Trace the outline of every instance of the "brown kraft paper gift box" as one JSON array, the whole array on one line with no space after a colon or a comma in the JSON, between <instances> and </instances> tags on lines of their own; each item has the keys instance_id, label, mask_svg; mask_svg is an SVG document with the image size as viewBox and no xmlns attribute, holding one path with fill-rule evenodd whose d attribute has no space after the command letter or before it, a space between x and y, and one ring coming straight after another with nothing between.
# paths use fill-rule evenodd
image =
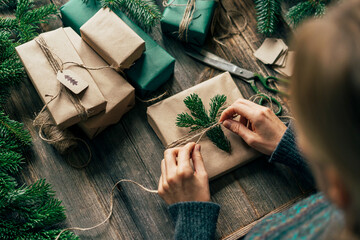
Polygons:
<instances>
[{"instance_id":1,"label":"brown kraft paper gift box","mask_svg":"<svg viewBox=\"0 0 360 240\"><path fill-rule=\"evenodd\" d=\"M134 106L135 100L134 88L118 73L113 69L106 68L99 70L89 70L94 80L107 101L106 111L90 118L89 119L78 124L87 135L89 138L93 138L107 127L118 122L124 114ZM104 60L91 49L91 47L86 44L75 31L70 28L64 28L66 33L74 47L86 66L104 66L108 65Z\"/></svg>"},{"instance_id":2,"label":"brown kraft paper gift box","mask_svg":"<svg viewBox=\"0 0 360 240\"><path fill-rule=\"evenodd\" d=\"M108 63L119 71L130 68L130 67L136 60L140 58L145 49L145 41L140 37L125 23L113 12L106 8L102 8L80 28L81 36L84 41L90 46Z\"/></svg>"},{"instance_id":3,"label":"brown kraft paper gift box","mask_svg":"<svg viewBox=\"0 0 360 240\"><path fill-rule=\"evenodd\" d=\"M43 102L46 103L52 98L46 95L55 96L58 92L61 84L57 79L57 75L51 65L40 46L35 39L15 48L32 82ZM73 72L84 81L88 82L88 87L76 96L81 104L85 109L88 116L93 116L106 109L106 101L89 72L85 69L75 65L69 65L65 69ZM63 28L60 28L40 35L45 41L49 49L54 53L54 57L61 66L61 63L58 57L64 62L75 62L81 64L83 63L64 31ZM75 124L83 120L73 104L66 94L60 93L61 94L48 104L48 108L56 124L63 129Z\"/></svg>"},{"instance_id":4,"label":"brown kraft paper gift box","mask_svg":"<svg viewBox=\"0 0 360 240\"><path fill-rule=\"evenodd\" d=\"M177 114L184 112L190 112L182 101L188 96L193 93L197 93L202 100L206 109L208 109L209 103L211 98L218 94L223 94L227 96L227 105L230 105L242 96L236 85L228 72L226 72L193 87L168 98L149 107L147 111L148 121L157 135L165 146L182 137L189 133L190 128L180 128L175 125ZM230 154L217 148L205 135L199 143L202 147L202 154L206 169L211 180L259 156L259 153L252 149L243 141L241 137L222 127L224 133L230 141L232 150Z\"/></svg>"}]
</instances>

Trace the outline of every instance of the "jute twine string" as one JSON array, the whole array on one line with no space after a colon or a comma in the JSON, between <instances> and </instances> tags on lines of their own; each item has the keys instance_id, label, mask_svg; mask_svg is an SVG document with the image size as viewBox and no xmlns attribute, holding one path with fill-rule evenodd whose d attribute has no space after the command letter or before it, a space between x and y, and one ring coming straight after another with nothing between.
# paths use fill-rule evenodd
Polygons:
<instances>
[{"instance_id":1,"label":"jute twine string","mask_svg":"<svg viewBox=\"0 0 360 240\"><path fill-rule=\"evenodd\" d=\"M188 0L187 4L174 4L174 1L176 0L173 0L169 3L165 0L162 3L164 7L175 6L186 6L184 14L181 21L179 25L178 36L179 39L182 40L188 41L188 29L190 24L193 19L193 16L196 9L196 0Z\"/></svg>"},{"instance_id":2,"label":"jute twine string","mask_svg":"<svg viewBox=\"0 0 360 240\"><path fill-rule=\"evenodd\" d=\"M110 200L110 207L109 212L107 216L103 221L99 223L94 226L85 228L77 227L72 227L64 229L59 233L55 239L56 240L58 240L63 232L67 231L72 230L86 231L94 229L101 226L107 222L109 220L113 213L113 209L114 201L113 203L114 197L114 193L116 186L123 182L129 182L134 184L138 186L145 191L151 193L156 193L157 195L158 191L156 190L152 190L143 186L135 181L127 179L122 179L113 185L113 186L109 196Z\"/></svg>"},{"instance_id":3,"label":"jute twine string","mask_svg":"<svg viewBox=\"0 0 360 240\"><path fill-rule=\"evenodd\" d=\"M168 91L164 91L163 93L155 97L148 99L145 100L137 96L136 95L136 100L137 98L140 102L145 103L152 103L156 101L161 99L168 94Z\"/></svg>"},{"instance_id":4,"label":"jute twine string","mask_svg":"<svg viewBox=\"0 0 360 240\"><path fill-rule=\"evenodd\" d=\"M210 28L211 35L213 36L213 40L217 43L225 47L228 47L221 41L223 40L231 37L234 35L238 35L242 32L244 31L248 24L248 20L247 19L242 13L240 10L228 10L224 5L221 0L219 1L220 5L220 8L217 8L214 14L214 15ZM236 16L241 16L244 20L243 24L239 29L234 22L233 17ZM215 33L216 25L217 23L219 27L225 31L225 33L224 33L219 36L215 37ZM223 20L222 17L222 12L224 12L226 22L225 24ZM233 26L235 25L236 27Z\"/></svg>"}]
</instances>

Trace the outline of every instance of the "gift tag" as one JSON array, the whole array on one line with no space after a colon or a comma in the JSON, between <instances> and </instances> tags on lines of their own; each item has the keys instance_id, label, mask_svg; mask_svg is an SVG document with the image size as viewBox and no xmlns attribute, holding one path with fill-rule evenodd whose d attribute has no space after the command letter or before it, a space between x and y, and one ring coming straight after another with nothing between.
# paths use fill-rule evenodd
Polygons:
<instances>
[{"instance_id":1,"label":"gift tag","mask_svg":"<svg viewBox=\"0 0 360 240\"><path fill-rule=\"evenodd\" d=\"M288 49L287 45L284 43L282 39L268 38L266 38L262 45L261 44L260 48L255 51L254 56L261 61L266 64L273 64L278 58L278 57Z\"/></svg>"},{"instance_id":2,"label":"gift tag","mask_svg":"<svg viewBox=\"0 0 360 240\"><path fill-rule=\"evenodd\" d=\"M88 83L76 75L73 71L68 70L64 70L61 72L62 71L58 71L57 75L57 79L65 86L73 92L73 93L78 94L88 87Z\"/></svg>"}]
</instances>

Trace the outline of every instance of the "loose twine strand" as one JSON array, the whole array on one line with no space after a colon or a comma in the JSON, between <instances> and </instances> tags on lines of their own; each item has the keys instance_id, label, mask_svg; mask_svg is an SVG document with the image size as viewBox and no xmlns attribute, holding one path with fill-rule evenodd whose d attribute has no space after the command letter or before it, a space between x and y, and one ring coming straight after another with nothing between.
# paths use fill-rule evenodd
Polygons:
<instances>
[{"instance_id":1,"label":"loose twine strand","mask_svg":"<svg viewBox=\"0 0 360 240\"><path fill-rule=\"evenodd\" d=\"M158 191L157 190L153 190L145 187L139 183L138 183L135 181L127 179L123 179L114 184L110 193L110 207L109 212L107 216L103 221L99 223L94 226L85 228L77 227L72 227L61 230L55 239L56 240L57 240L60 238L61 234L65 232L66 231L73 230L86 231L94 229L101 226L107 222L109 220L113 213L114 199L114 193L116 186L123 182L129 182L134 184L138 186L145 191L151 193L156 193L157 195Z\"/></svg>"},{"instance_id":2,"label":"loose twine strand","mask_svg":"<svg viewBox=\"0 0 360 240\"><path fill-rule=\"evenodd\" d=\"M218 2L220 3L220 7L218 7L215 11L213 19L210 28L211 35L213 36L213 40L217 43L227 48L227 44L226 46L222 41L223 40L231 37L234 35L238 35L243 32L246 28L248 24L248 20L247 19L242 13L240 10L228 10L224 5L221 0ZM243 25L239 28L238 29L232 17L234 17L235 16L241 16L243 19ZM224 33L219 36L215 37L215 33L216 25L217 23L219 27L225 31L225 33ZM222 23L224 22L222 18L221 19L222 13L221 15L222 10L225 14L225 19L228 23ZM235 25L236 27L233 26Z\"/></svg>"},{"instance_id":3,"label":"loose twine strand","mask_svg":"<svg viewBox=\"0 0 360 240\"><path fill-rule=\"evenodd\" d=\"M129 182L134 184L138 186L145 191L151 193L158 193L158 191L147 188L135 181L128 179L121 179L113 185L112 189L110 193L110 207L109 212L107 216L103 221L99 223L94 226L85 228L77 227L72 227L64 229L58 234L55 240L58 240L62 233L66 231L73 230L86 231L94 229L101 226L107 222L111 217L113 213L114 197L114 191L117 185L123 182ZM182 145L190 141L190 140L198 137L196 143L199 143L205 134L212 129L222 124L222 122L217 122L207 128L190 133L181 138L176 140L168 145L166 148L171 148ZM266 98L270 105L272 110L274 111L272 102L270 97L263 93L255 94L248 99L254 102L260 98ZM235 118L239 115L235 114L232 118ZM293 117L287 116L283 116L291 118ZM248 123L249 125L249 120Z\"/></svg>"}]
</instances>

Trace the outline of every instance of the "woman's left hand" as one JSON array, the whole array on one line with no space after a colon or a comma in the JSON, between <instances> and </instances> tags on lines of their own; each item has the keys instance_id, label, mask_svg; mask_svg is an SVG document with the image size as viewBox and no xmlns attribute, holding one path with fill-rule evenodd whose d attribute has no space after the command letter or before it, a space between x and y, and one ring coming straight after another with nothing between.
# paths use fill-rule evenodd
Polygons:
<instances>
[{"instance_id":1,"label":"woman's left hand","mask_svg":"<svg viewBox=\"0 0 360 240\"><path fill-rule=\"evenodd\" d=\"M158 193L162 199L168 204L173 204L178 202L195 201L210 201L210 195L208 177L200 151L200 144L189 143L184 146L185 147L168 149L164 153L164 158L161 163L161 170L162 174L159 181ZM190 163L191 159L193 163L193 168Z\"/></svg>"}]
</instances>

